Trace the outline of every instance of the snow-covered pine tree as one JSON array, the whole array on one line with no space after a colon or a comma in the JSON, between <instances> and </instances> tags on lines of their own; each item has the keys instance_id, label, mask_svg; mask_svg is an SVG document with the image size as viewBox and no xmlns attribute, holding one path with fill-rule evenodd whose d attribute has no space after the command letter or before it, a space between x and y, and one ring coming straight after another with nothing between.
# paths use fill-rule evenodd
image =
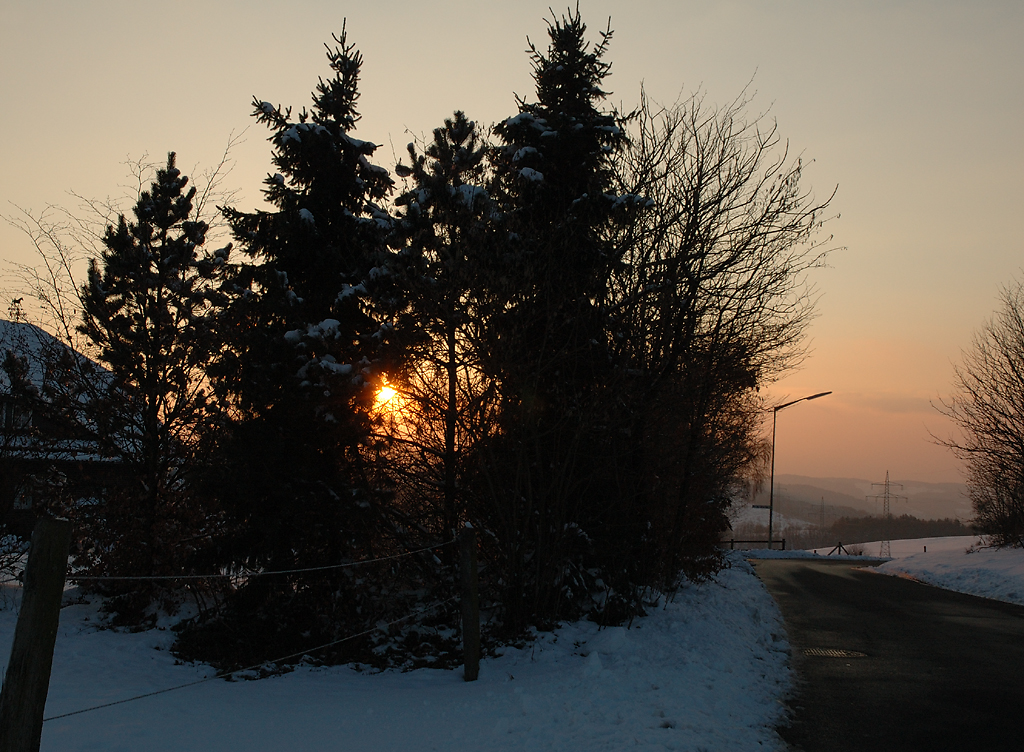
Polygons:
<instances>
[{"instance_id":1,"label":"snow-covered pine tree","mask_svg":"<svg viewBox=\"0 0 1024 752\"><path fill-rule=\"evenodd\" d=\"M605 302L609 280L622 252L613 239L638 202L634 197L614 195L613 158L626 142L623 117L603 105L607 95L602 87L611 67L604 59L611 37L610 29L601 33L601 41L593 47L586 41L586 27L577 11L549 23L550 44L545 52L529 44L537 101L518 100L518 113L493 129L501 143L492 152L494 175L491 191L502 212L503 249L493 259L491 283L502 304L487 326L488 344L487 374L501 384L500 435L490 444L491 455L483 465L490 476L482 486L491 490L486 513L493 530L499 528L510 626L517 629L532 620L558 619L586 598L591 529L602 523L601 496L615 491L607 485L608 390L614 368L609 355Z\"/></svg>"},{"instance_id":2,"label":"snow-covered pine tree","mask_svg":"<svg viewBox=\"0 0 1024 752\"><path fill-rule=\"evenodd\" d=\"M311 386L324 386L317 381L350 369L343 392L364 392L363 366L375 352L380 335L377 324L359 299L367 294L366 282L387 271L378 267L391 219L379 204L394 185L387 170L369 162L377 145L350 136L360 118L356 108L361 55L347 42L344 30L327 56L335 76L317 84L311 111L302 110L294 120L290 109L254 100L255 118L271 130L272 160L278 171L266 178L265 197L277 210L248 212L226 207L224 213L242 252L252 260L237 267L232 290L242 298L235 312L247 315L247 322L260 324L258 332L247 332L222 365L222 382L239 396L242 410L265 411L278 387L296 375ZM301 376L294 367L297 357L303 366ZM338 355L348 360L336 363Z\"/></svg>"},{"instance_id":3,"label":"snow-covered pine tree","mask_svg":"<svg viewBox=\"0 0 1024 752\"><path fill-rule=\"evenodd\" d=\"M122 489L111 491L96 521L95 563L103 574L176 574L186 565L181 556L193 547L180 541L202 535L205 521L188 481L205 461L217 411L204 384L204 369L214 346L210 328L216 295L216 282L230 250L202 251L208 226L194 216L193 201L196 192L176 167L172 152L148 191L141 192L130 220L121 214L117 226L107 227L101 258L91 260L87 281L79 290L83 313L80 331L97 350L107 372L75 373L89 383L77 384L77 396L68 407L83 414L71 416L76 424L94 431L105 454L123 462L129 481Z\"/></svg>"},{"instance_id":4,"label":"snow-covered pine tree","mask_svg":"<svg viewBox=\"0 0 1024 752\"><path fill-rule=\"evenodd\" d=\"M586 27L578 12L549 23L550 48L544 53L531 43L529 47L537 98L534 103L518 99L518 114L498 124L494 130L501 143L493 152L494 178L492 190L504 213L508 252L504 259L509 309L496 335L522 366L523 376L538 396L530 398L536 413L555 408L551 403L568 397L590 378L590 368L604 359L594 349L602 350L600 312L610 272L620 255L609 232L632 199L614 196L613 157L627 141L620 115L601 107L607 95L601 87L612 66L603 59L612 36L610 29L601 33L601 43L591 48L585 37Z\"/></svg>"},{"instance_id":5,"label":"snow-covered pine tree","mask_svg":"<svg viewBox=\"0 0 1024 752\"><path fill-rule=\"evenodd\" d=\"M489 296L480 266L493 246L494 206L485 188L488 145L481 138L475 124L459 111L433 131L433 140L420 152L415 144L408 144L410 166L399 164L395 171L411 183L397 199L396 237L401 243L397 259L406 303L396 323L399 330L416 334L404 354L402 393L403 419L391 424L397 440L393 449L396 469L402 474L404 493L432 507L433 525L451 536L465 513L465 464L473 443L489 432L494 385L481 371L480 323L487 315Z\"/></svg>"},{"instance_id":6,"label":"snow-covered pine tree","mask_svg":"<svg viewBox=\"0 0 1024 752\"><path fill-rule=\"evenodd\" d=\"M212 479L212 486L230 507L234 533L223 554L231 561L276 568L333 564L347 556L361 557L375 541L370 531L376 518L361 449L371 434L369 411L374 399L374 363L387 332L364 299L373 283L389 273L381 264L391 217L378 205L393 186L388 171L370 161L377 146L351 136L360 117L356 107L361 56L343 32L326 51L333 75L316 86L311 109L299 112L254 99L254 117L269 128L275 172L266 178L264 194L275 210L246 212L231 208L223 210L245 262L235 266L225 290L233 298L221 317L224 346L210 374L217 388L235 407L223 472ZM294 629L281 622L280 631L309 632L314 621L333 635L358 604L343 601L341 586L327 576L251 587L247 604L270 620L271 607L292 609Z\"/></svg>"}]
</instances>

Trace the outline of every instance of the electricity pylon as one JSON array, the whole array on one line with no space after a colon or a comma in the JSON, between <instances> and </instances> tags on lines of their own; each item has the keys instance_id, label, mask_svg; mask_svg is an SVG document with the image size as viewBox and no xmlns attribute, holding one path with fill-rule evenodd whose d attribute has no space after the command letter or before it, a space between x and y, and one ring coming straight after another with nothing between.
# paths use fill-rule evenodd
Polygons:
<instances>
[{"instance_id":1,"label":"electricity pylon","mask_svg":"<svg viewBox=\"0 0 1024 752\"><path fill-rule=\"evenodd\" d=\"M890 524L891 516L890 506L891 500L900 500L907 501L909 497L896 495L891 493L891 489L903 490L902 484L898 484L890 483L889 476L889 472L887 471L884 483L872 483L872 487L883 487L884 491L881 494L865 497L883 501L883 518L884 540L882 540L880 548L880 556L886 558L891 558Z\"/></svg>"}]
</instances>

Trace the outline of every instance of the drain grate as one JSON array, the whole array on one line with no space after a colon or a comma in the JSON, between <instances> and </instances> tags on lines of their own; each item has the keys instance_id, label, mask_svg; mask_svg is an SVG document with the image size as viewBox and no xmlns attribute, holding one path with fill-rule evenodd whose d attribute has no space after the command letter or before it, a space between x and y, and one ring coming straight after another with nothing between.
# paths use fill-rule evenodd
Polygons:
<instances>
[{"instance_id":1,"label":"drain grate","mask_svg":"<svg viewBox=\"0 0 1024 752\"><path fill-rule=\"evenodd\" d=\"M803 652L805 656L836 658L853 658L866 657L865 653L856 651L841 649L815 648L805 648Z\"/></svg>"}]
</instances>

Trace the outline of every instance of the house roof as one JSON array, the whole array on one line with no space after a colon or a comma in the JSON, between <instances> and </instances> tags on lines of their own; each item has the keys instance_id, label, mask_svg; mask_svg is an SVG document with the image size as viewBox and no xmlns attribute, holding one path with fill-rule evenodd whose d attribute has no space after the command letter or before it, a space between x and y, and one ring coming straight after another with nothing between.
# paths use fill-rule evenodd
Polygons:
<instances>
[{"instance_id":1,"label":"house roof","mask_svg":"<svg viewBox=\"0 0 1024 752\"><path fill-rule=\"evenodd\" d=\"M9 350L24 358L28 365L28 378L32 385L39 389L43 387L46 375L45 363L47 354L53 352L54 348L64 348L63 344L40 328L29 323L0 320L0 360ZM0 367L0 394L9 394L11 390L11 382L6 370Z\"/></svg>"}]
</instances>

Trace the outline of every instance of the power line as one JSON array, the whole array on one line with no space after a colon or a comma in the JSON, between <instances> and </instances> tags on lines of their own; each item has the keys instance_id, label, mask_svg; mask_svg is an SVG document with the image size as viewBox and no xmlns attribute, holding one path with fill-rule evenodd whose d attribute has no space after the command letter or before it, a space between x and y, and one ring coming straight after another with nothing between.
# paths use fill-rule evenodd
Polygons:
<instances>
[{"instance_id":1,"label":"power line","mask_svg":"<svg viewBox=\"0 0 1024 752\"><path fill-rule=\"evenodd\" d=\"M881 543L880 548L880 556L887 558L891 558L890 522L891 518L890 504L891 500L902 500L906 501L908 497L904 496L899 496L891 493L891 488L903 489L902 484L890 483L889 476L889 472L887 471L884 483L872 483L872 487L883 487L884 491L881 494L865 497L883 501L883 513L884 539Z\"/></svg>"}]
</instances>

